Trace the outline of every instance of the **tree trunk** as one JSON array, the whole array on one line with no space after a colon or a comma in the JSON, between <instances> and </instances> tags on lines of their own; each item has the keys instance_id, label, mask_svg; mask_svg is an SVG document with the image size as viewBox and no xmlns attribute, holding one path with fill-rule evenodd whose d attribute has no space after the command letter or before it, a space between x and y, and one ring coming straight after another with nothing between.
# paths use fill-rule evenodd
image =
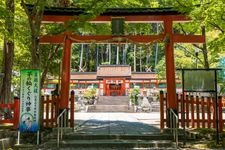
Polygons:
<instances>
[{"instance_id":1,"label":"tree trunk","mask_svg":"<svg viewBox=\"0 0 225 150\"><path fill-rule=\"evenodd\" d=\"M134 65L134 70L132 71L136 72L136 44L134 44L134 53L133 57Z\"/></svg>"},{"instance_id":2,"label":"tree trunk","mask_svg":"<svg viewBox=\"0 0 225 150\"><path fill-rule=\"evenodd\" d=\"M50 50L48 58L45 60L45 64L44 69L41 76L41 85L40 83L41 87L40 87L42 90L44 83L45 79L46 79L47 74L49 70L49 67L52 61L51 61L55 56L57 53L60 47L60 44L58 44L55 48L53 45L51 50ZM59 75L60 77L60 74Z\"/></svg>"},{"instance_id":3,"label":"tree trunk","mask_svg":"<svg viewBox=\"0 0 225 150\"><path fill-rule=\"evenodd\" d=\"M105 58L106 62L109 62L109 55L108 57L109 53L109 48L107 44L105 45L104 43L105 50L106 48L105 54Z\"/></svg>"},{"instance_id":4,"label":"tree trunk","mask_svg":"<svg viewBox=\"0 0 225 150\"><path fill-rule=\"evenodd\" d=\"M105 63L104 62L104 48L101 44L100 46L101 48L101 64Z\"/></svg>"},{"instance_id":5,"label":"tree trunk","mask_svg":"<svg viewBox=\"0 0 225 150\"><path fill-rule=\"evenodd\" d=\"M111 44L108 44L109 48L109 64L111 64L111 56L112 58L111 54L112 56L111 51Z\"/></svg>"},{"instance_id":6,"label":"tree trunk","mask_svg":"<svg viewBox=\"0 0 225 150\"><path fill-rule=\"evenodd\" d=\"M31 38L32 44L30 50L31 50L32 60L32 68L35 69L40 69L40 60L41 62L40 56L39 43L38 39L34 36L32 36L32 40Z\"/></svg>"},{"instance_id":7,"label":"tree trunk","mask_svg":"<svg viewBox=\"0 0 225 150\"><path fill-rule=\"evenodd\" d=\"M10 103L12 98L11 95L11 89L12 73L13 64L14 54L14 43L13 41L9 41L5 39L4 42L4 47L3 54L4 52L3 59L3 65L2 72L4 73L3 82L2 80L1 94L0 99L1 97L1 103Z\"/></svg>"},{"instance_id":8,"label":"tree trunk","mask_svg":"<svg viewBox=\"0 0 225 150\"><path fill-rule=\"evenodd\" d=\"M80 58L79 71L80 73L82 71L83 63L83 56L84 44L81 44L81 47Z\"/></svg>"},{"instance_id":9,"label":"tree trunk","mask_svg":"<svg viewBox=\"0 0 225 150\"><path fill-rule=\"evenodd\" d=\"M159 44L157 43L155 43L155 70L158 63L158 56ZM160 33L159 32L158 29L159 31L159 26L157 22L156 24L156 34Z\"/></svg>"},{"instance_id":10,"label":"tree trunk","mask_svg":"<svg viewBox=\"0 0 225 150\"><path fill-rule=\"evenodd\" d=\"M96 45L96 70L97 72L97 68L99 65L99 45Z\"/></svg>"},{"instance_id":11,"label":"tree trunk","mask_svg":"<svg viewBox=\"0 0 225 150\"><path fill-rule=\"evenodd\" d=\"M90 69L90 60L89 62L90 56L89 57L90 53L89 55L90 51L88 45L84 45L86 46L84 47L86 50L86 63L87 67L86 65L87 69L86 67L87 70L85 71L89 71ZM84 68L84 70L85 70L85 69Z\"/></svg>"},{"instance_id":12,"label":"tree trunk","mask_svg":"<svg viewBox=\"0 0 225 150\"><path fill-rule=\"evenodd\" d=\"M116 60L116 65L120 64L119 63L119 49L120 49L119 45L117 45L117 49Z\"/></svg>"},{"instance_id":13,"label":"tree trunk","mask_svg":"<svg viewBox=\"0 0 225 150\"><path fill-rule=\"evenodd\" d=\"M123 50L123 64L126 64L126 58L127 54L128 44L126 43Z\"/></svg>"},{"instance_id":14,"label":"tree trunk","mask_svg":"<svg viewBox=\"0 0 225 150\"><path fill-rule=\"evenodd\" d=\"M4 76L2 82L0 94L1 94L0 99L1 97L0 102L3 103L10 103L11 101L11 88L12 72L14 56L14 10L15 12L14 0L6 0L6 5L7 15L8 15L5 20L5 26L7 33L4 38L3 57L3 62L2 67L3 65L2 71L4 74Z\"/></svg>"},{"instance_id":15,"label":"tree trunk","mask_svg":"<svg viewBox=\"0 0 225 150\"><path fill-rule=\"evenodd\" d=\"M30 23L31 33L31 45L30 49L32 58L32 68L35 69L40 69L41 60L40 56L39 41L40 29L42 17L42 14L39 14L42 12L37 12L35 19L32 18L32 16L28 16L30 17L28 18Z\"/></svg>"},{"instance_id":16,"label":"tree trunk","mask_svg":"<svg viewBox=\"0 0 225 150\"><path fill-rule=\"evenodd\" d=\"M41 23L44 11L44 8L46 1L38 0L33 7L32 11L30 12L27 8L25 3L24 0L21 0L21 4L28 17L29 24L31 32L31 43L30 50L32 58L32 68L35 69L40 69L40 54L39 43L39 39Z\"/></svg>"},{"instance_id":17,"label":"tree trunk","mask_svg":"<svg viewBox=\"0 0 225 150\"><path fill-rule=\"evenodd\" d=\"M114 45L111 47L112 49L111 53L112 52L111 54L112 58L111 60L111 64L116 64L116 46Z\"/></svg>"},{"instance_id":18,"label":"tree trunk","mask_svg":"<svg viewBox=\"0 0 225 150\"><path fill-rule=\"evenodd\" d=\"M142 72L142 47L140 45L140 61L139 59L140 63L139 61L140 67L140 72Z\"/></svg>"},{"instance_id":19,"label":"tree trunk","mask_svg":"<svg viewBox=\"0 0 225 150\"><path fill-rule=\"evenodd\" d=\"M203 49L202 49L204 60L204 67L205 69L209 69L210 65L209 67L208 54L207 47L206 43L207 42L203 43ZM202 35L205 36L206 36L206 32L205 27L206 26L201 27L202 31Z\"/></svg>"}]
</instances>

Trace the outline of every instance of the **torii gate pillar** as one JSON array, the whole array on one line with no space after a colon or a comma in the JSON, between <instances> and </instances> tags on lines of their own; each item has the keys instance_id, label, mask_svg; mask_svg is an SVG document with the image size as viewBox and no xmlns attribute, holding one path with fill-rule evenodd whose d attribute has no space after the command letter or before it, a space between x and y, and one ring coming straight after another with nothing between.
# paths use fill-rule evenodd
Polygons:
<instances>
[{"instance_id":1,"label":"torii gate pillar","mask_svg":"<svg viewBox=\"0 0 225 150\"><path fill-rule=\"evenodd\" d=\"M165 53L166 71L167 89L167 104L169 109L172 108L176 113L177 111L176 92L175 72L174 54L174 47L173 34L173 30L172 25L173 27L173 21L169 19L168 20L164 20L164 31L166 36L164 40L165 44Z\"/></svg>"},{"instance_id":2,"label":"torii gate pillar","mask_svg":"<svg viewBox=\"0 0 225 150\"><path fill-rule=\"evenodd\" d=\"M70 81L70 73L71 57L71 47L72 43L68 36L65 36L64 43L63 53L62 62L62 66L61 83L61 90L60 97L59 108L61 111L66 108L68 108L69 100Z\"/></svg>"}]
</instances>

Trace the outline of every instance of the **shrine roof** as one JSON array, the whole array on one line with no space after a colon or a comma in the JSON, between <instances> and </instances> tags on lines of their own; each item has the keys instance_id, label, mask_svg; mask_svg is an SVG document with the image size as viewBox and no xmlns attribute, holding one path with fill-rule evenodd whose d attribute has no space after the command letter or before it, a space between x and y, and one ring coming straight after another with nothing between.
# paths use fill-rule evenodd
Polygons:
<instances>
[{"instance_id":1,"label":"shrine roof","mask_svg":"<svg viewBox=\"0 0 225 150\"><path fill-rule=\"evenodd\" d=\"M101 14L99 15L106 16L124 16L141 15L178 15L183 14L180 12L172 7L167 7L165 8L108 8ZM57 16L55 15L70 16L75 16L80 15L85 13L85 9L81 8L77 8L55 7L45 7L44 15L52 15ZM27 4L27 7L30 12L33 6L34 5L31 5Z\"/></svg>"},{"instance_id":2,"label":"shrine roof","mask_svg":"<svg viewBox=\"0 0 225 150\"><path fill-rule=\"evenodd\" d=\"M132 72L131 79L134 80L147 80L151 79L152 80L156 80L157 78L157 73L153 72Z\"/></svg>"},{"instance_id":3,"label":"shrine roof","mask_svg":"<svg viewBox=\"0 0 225 150\"><path fill-rule=\"evenodd\" d=\"M71 75L71 80L96 80L96 72L72 72Z\"/></svg>"},{"instance_id":4,"label":"shrine roof","mask_svg":"<svg viewBox=\"0 0 225 150\"><path fill-rule=\"evenodd\" d=\"M99 73L97 78L97 72L72 72L71 75L71 80L88 81L94 81L96 80L105 78L110 77L121 77L119 74L121 75L122 72L119 71L120 73L116 75L115 74L115 70L112 69L113 66L118 66L116 65L111 65L111 68L112 70L108 72L106 71L107 74L104 74L106 69L106 65L102 72L100 73L104 73L101 75L101 77ZM157 73L153 72L132 72L131 71L131 75L127 74L122 75L123 78L125 75L125 77L130 79L131 80L156 80L157 78ZM120 69L125 70L130 68L126 68L128 66L124 65L120 65ZM125 68L121 68L121 66L124 67L126 67ZM108 67L107 67L108 69L110 68ZM128 71L129 72L130 74L130 71Z\"/></svg>"},{"instance_id":5,"label":"shrine roof","mask_svg":"<svg viewBox=\"0 0 225 150\"><path fill-rule=\"evenodd\" d=\"M100 65L97 70L97 79L100 79L106 77L123 77L130 78L131 76L131 67L128 65Z\"/></svg>"}]
</instances>

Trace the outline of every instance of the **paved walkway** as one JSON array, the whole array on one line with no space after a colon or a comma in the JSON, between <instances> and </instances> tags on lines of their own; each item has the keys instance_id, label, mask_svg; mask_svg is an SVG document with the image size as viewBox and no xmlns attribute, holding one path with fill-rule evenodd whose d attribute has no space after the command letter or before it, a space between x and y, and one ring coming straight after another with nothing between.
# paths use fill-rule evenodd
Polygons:
<instances>
[{"instance_id":1,"label":"paved walkway","mask_svg":"<svg viewBox=\"0 0 225 150\"><path fill-rule=\"evenodd\" d=\"M159 120L160 116L159 112L152 112L150 113L75 113L75 129L77 133L89 134L118 135L146 135L150 134L159 133L160 131L159 127L160 123Z\"/></svg>"}]
</instances>

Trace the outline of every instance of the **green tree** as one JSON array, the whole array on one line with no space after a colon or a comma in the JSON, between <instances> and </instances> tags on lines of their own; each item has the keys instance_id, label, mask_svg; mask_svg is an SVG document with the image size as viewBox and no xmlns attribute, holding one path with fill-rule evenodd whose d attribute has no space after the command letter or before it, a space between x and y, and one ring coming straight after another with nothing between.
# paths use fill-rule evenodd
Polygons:
<instances>
[{"instance_id":1,"label":"green tree","mask_svg":"<svg viewBox=\"0 0 225 150\"><path fill-rule=\"evenodd\" d=\"M6 0L5 3L5 24L5 28L6 32L4 33L4 37L3 56L2 71L4 74L4 75L0 89L1 90L0 93L1 97L0 98L0 102L5 103L7 103L11 101L11 90L12 72L14 56L14 17L15 7L14 0Z\"/></svg>"},{"instance_id":2,"label":"green tree","mask_svg":"<svg viewBox=\"0 0 225 150\"><path fill-rule=\"evenodd\" d=\"M185 1L177 0L176 6L182 11L184 12L192 18L194 23L201 27L201 31L203 35L205 34L207 38L206 45L201 46L195 45L199 48L203 55L204 64L204 68L213 67L215 66L214 63L218 63L218 61L221 57L221 53L224 53L224 43L223 45L225 39L224 36L225 23L224 14L224 9L225 5L223 0L211 1L195 1L191 0ZM208 65L210 64L211 66Z\"/></svg>"},{"instance_id":3,"label":"green tree","mask_svg":"<svg viewBox=\"0 0 225 150\"><path fill-rule=\"evenodd\" d=\"M31 53L32 60L31 64L33 69L40 69L40 53L39 42L39 38L40 34L42 17L44 12L44 8L46 5L46 1L38 0L34 3L33 2L33 7L28 7L24 1L25 0L21 0L21 4L27 16L29 24L31 36L30 37L31 44L29 49Z\"/></svg>"},{"instance_id":4,"label":"green tree","mask_svg":"<svg viewBox=\"0 0 225 150\"><path fill-rule=\"evenodd\" d=\"M191 17L194 21L190 24L177 24L174 29L177 32L188 34L192 34L197 33L202 34L202 30L199 26L204 27L207 38L207 49L199 45L194 45L195 48L189 46L180 44L180 46L176 45L175 47L178 58L176 57L176 65L180 67L194 67L195 52L193 51L197 48L200 49L199 62L201 66L206 68L207 64L215 67L219 59L224 53L224 42L225 38L224 33L224 21L223 17L224 11L224 5L222 0L217 2L207 1L200 5L199 4L201 3L191 0L184 1L178 0L174 3L170 0L155 0L151 1L145 0L127 0L123 1L115 0L110 1L104 0L99 0L95 1L89 0L76 0L70 1L66 0L54 3L54 0L50 0L46 2L26 0L26 2L34 5L33 9L29 11L22 0L22 5L28 17L27 25L30 27L30 35L25 36L30 38L30 45L26 37L22 42L29 47L30 54L23 50L23 55L17 52L18 56L28 60L27 56L30 55L32 63L32 68L41 68L44 73L44 67L47 67L45 60L48 60L49 55L45 53L45 50L54 52L56 45L52 46L39 46L38 36L46 34L57 34L66 31L70 31L79 34L100 34L104 35L111 34L110 24L90 24L85 21L96 16L103 12L106 8L113 7L123 7L127 8L142 7L167 7L174 4L177 8ZM40 27L44 6L76 7L84 8L85 13L80 16L81 20L71 21L66 28L61 24L54 25L52 24L44 25ZM95 65L98 64L98 60L104 62L109 60L110 64L116 64L116 58L121 58L125 59L125 53L121 53L116 57L116 48L113 44L107 48L105 45L99 46L92 42L91 46L87 46L84 50L83 60L85 60L83 64L87 66L87 71L95 71ZM142 47L141 56L140 51L136 51L135 59L139 59L140 65L134 65L134 48L132 45L138 43L131 43L129 47L122 50L127 49L126 63L137 67L136 70L140 70L142 66L155 66L155 62L159 62L159 67L163 59L164 53L163 44L158 44L158 50L156 53L156 46L140 45ZM152 24L125 24L125 34L151 34L156 32L156 26ZM79 64L80 46L74 46L73 48L72 65L73 69L79 70ZM51 60L53 67L50 66L49 72L54 75L54 65L56 65L55 60L59 58L54 54ZM158 24L158 33L163 32L162 24ZM17 62L23 62L19 58L15 58ZM61 47L56 51L60 52ZM100 51L96 54L97 49ZM188 50L190 53L186 54ZM92 45L96 45L93 48Z\"/></svg>"}]
</instances>

